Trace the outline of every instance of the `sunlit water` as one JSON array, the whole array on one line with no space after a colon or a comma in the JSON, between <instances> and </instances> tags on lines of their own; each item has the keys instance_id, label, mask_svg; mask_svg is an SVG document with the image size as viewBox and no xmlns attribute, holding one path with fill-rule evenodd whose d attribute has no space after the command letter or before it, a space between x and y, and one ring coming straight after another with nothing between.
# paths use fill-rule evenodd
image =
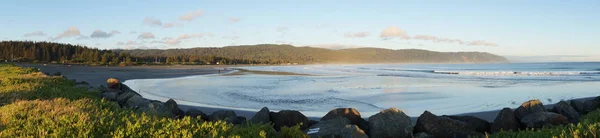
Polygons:
<instances>
[{"instance_id":1,"label":"sunlit water","mask_svg":"<svg viewBox=\"0 0 600 138\"><path fill-rule=\"evenodd\" d=\"M315 76L297 76L263 75L255 74L235 76L211 75L203 75L169 79L152 79L130 80L124 82L133 89L142 93L143 97L164 101L170 98L176 99L180 104L214 107L254 111L266 106L273 110L281 110L285 109L298 110L311 117L321 117L333 108L344 107L351 107L356 108L365 116L369 116L389 107L399 108L411 116L417 116L426 110L439 114L456 114L495 110L507 107L513 108L530 99L539 99L546 104L559 102L561 100L596 96L600 95L600 63L518 63L516 64L418 64L366 65L321 65L244 67L249 70L278 71L311 74Z\"/></svg>"}]
</instances>

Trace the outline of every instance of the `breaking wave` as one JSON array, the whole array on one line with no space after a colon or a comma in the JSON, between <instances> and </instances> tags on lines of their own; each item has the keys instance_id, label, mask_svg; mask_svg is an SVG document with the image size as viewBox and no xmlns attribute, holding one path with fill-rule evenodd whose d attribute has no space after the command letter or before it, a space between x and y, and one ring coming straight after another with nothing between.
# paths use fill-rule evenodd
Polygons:
<instances>
[{"instance_id":1,"label":"breaking wave","mask_svg":"<svg viewBox=\"0 0 600 138\"><path fill-rule=\"evenodd\" d=\"M547 72L519 72L509 71L489 72L485 72L479 71L481 72L465 71L433 71L433 73L438 74L444 74L461 75L482 76L568 76L589 75L600 75L600 72L594 71L567 71Z\"/></svg>"}]
</instances>

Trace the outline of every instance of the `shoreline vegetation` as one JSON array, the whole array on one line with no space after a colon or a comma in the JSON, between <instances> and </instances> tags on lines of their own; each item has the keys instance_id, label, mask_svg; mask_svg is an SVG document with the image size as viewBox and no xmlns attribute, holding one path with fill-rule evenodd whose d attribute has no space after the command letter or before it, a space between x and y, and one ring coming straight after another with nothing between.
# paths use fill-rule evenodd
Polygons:
<instances>
[{"instance_id":1,"label":"shoreline vegetation","mask_svg":"<svg viewBox=\"0 0 600 138\"><path fill-rule=\"evenodd\" d=\"M0 137L305 137L328 136L353 137L597 137L600 130L600 97L583 101L572 100L560 102L550 109L546 109L540 100L532 100L524 103L514 110L509 108L502 109L494 121L490 122L471 116L439 116L426 111L418 119L416 124L410 123L410 118L399 109L391 108L364 119L355 108L343 108L333 109L318 121L309 120L298 111L286 110L272 112L266 107L262 109L251 118L247 119L227 110L216 111L209 115L199 110L190 109L186 111L181 110L173 99L164 102L145 99L115 79L108 79L105 86L94 87L84 82L71 81L60 75L52 76L39 72L39 69L18 67L10 64L0 64Z\"/></svg>"},{"instance_id":2,"label":"shoreline vegetation","mask_svg":"<svg viewBox=\"0 0 600 138\"><path fill-rule=\"evenodd\" d=\"M207 48L172 49L145 49L123 50L119 49L107 50L85 47L87 46L47 42L19 41L0 41L0 61L7 62L45 63L64 64L82 64L96 66L138 66L187 65L294 65L317 64L352 64L395 63L504 63L509 62L505 57L483 52L440 52L416 49L405 49L397 50L377 48L359 48L335 50L309 47L298 47L290 45L267 44L251 45L229 46L218 48L213 47Z\"/></svg>"}]
</instances>

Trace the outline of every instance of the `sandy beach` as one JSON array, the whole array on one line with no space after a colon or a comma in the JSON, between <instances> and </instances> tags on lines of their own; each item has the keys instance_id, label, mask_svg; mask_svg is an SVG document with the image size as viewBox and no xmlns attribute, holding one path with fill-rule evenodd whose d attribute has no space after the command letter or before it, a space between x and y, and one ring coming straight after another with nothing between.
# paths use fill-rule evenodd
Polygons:
<instances>
[{"instance_id":1,"label":"sandy beach","mask_svg":"<svg viewBox=\"0 0 600 138\"><path fill-rule=\"evenodd\" d=\"M195 65L157 66L129 66L125 67L113 66L98 66L76 65L69 66L60 64L17 64L18 66L39 68L43 73L53 74L56 72L61 72L61 74L69 79L75 79L78 81L87 81L91 86L106 85L107 78L116 78L123 82L127 80L136 79L166 78L172 78L188 76L221 73L228 72L223 68L236 67L234 66L218 66L214 65L199 66Z\"/></svg>"},{"instance_id":2,"label":"sandy beach","mask_svg":"<svg viewBox=\"0 0 600 138\"><path fill-rule=\"evenodd\" d=\"M168 78L173 78L197 75L202 75L220 73L231 71L231 69L225 70L223 68L233 68L236 66L181 66L183 65L175 66L139 66L129 67L95 66L75 65L69 66L54 64L16 64L19 66L40 68L41 71L47 73L52 74L56 72L61 72L63 76L67 77L69 79L75 79L78 81L85 81L94 86L103 85L106 83L106 79L111 78L116 78L123 82L127 80L136 79ZM460 114L461 115L465 115L474 116L488 121L493 122L495 118L501 109L496 109L498 110ZM198 109L208 114L218 110L224 110L220 108L204 107L184 105L180 104L180 108L183 110L194 108ZM243 116L250 119L257 111L234 110L238 116ZM550 108L553 106L549 103L546 108ZM414 123L418 117L412 117ZM591 98L582 98L578 100L586 100ZM519 104L509 108L515 109ZM317 120L320 118L309 118L313 120ZM364 118L368 118L368 116L363 116ZM436 114L441 116L443 114Z\"/></svg>"}]
</instances>

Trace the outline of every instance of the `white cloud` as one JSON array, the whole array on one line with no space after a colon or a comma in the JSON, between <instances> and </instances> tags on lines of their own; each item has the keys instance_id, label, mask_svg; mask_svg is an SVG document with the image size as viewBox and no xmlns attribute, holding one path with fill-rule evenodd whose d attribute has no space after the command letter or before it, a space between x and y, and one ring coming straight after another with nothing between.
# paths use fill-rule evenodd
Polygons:
<instances>
[{"instance_id":1,"label":"white cloud","mask_svg":"<svg viewBox=\"0 0 600 138\"><path fill-rule=\"evenodd\" d=\"M403 30L397 27L392 26L392 27L385 28L381 33L379 36L385 40L396 38L405 39L411 39L427 41L431 41L435 43L456 43L461 45L480 46L498 46L498 44L481 40L471 41L467 41L459 39L455 39L445 38L429 35L416 35L412 37L407 33Z\"/></svg>"},{"instance_id":2,"label":"white cloud","mask_svg":"<svg viewBox=\"0 0 600 138\"><path fill-rule=\"evenodd\" d=\"M135 31L130 31L129 34L137 34L137 32Z\"/></svg>"},{"instance_id":3,"label":"white cloud","mask_svg":"<svg viewBox=\"0 0 600 138\"><path fill-rule=\"evenodd\" d=\"M24 37L28 37L39 36L45 36L47 35L43 32L38 30L38 31L28 33L24 34L23 38Z\"/></svg>"},{"instance_id":4,"label":"white cloud","mask_svg":"<svg viewBox=\"0 0 600 138\"><path fill-rule=\"evenodd\" d=\"M169 28L183 26L183 24L176 23L174 22L170 22L172 23L167 23L163 24L163 26L161 27L165 28Z\"/></svg>"},{"instance_id":5,"label":"white cloud","mask_svg":"<svg viewBox=\"0 0 600 138\"><path fill-rule=\"evenodd\" d=\"M179 20L187 21L189 22L196 19L198 17L202 15L203 15L203 11L202 10L198 10L196 11L191 11L182 16L179 17Z\"/></svg>"},{"instance_id":6,"label":"white cloud","mask_svg":"<svg viewBox=\"0 0 600 138\"><path fill-rule=\"evenodd\" d=\"M242 19L235 17L231 17L233 18L229 18L228 21L232 23L236 23L240 21Z\"/></svg>"},{"instance_id":7,"label":"white cloud","mask_svg":"<svg viewBox=\"0 0 600 138\"><path fill-rule=\"evenodd\" d=\"M350 38L363 38L369 36L369 33L367 32L348 32L344 34L345 37Z\"/></svg>"},{"instance_id":8,"label":"white cloud","mask_svg":"<svg viewBox=\"0 0 600 138\"><path fill-rule=\"evenodd\" d=\"M163 43L170 45L176 45L182 42L181 41L180 39L175 39L168 37L166 37L164 38L163 39L164 42Z\"/></svg>"},{"instance_id":9,"label":"white cloud","mask_svg":"<svg viewBox=\"0 0 600 138\"><path fill-rule=\"evenodd\" d=\"M410 37L407 32L397 27L391 26L386 28L380 33L380 37L384 39L384 40L396 38L406 39L410 39Z\"/></svg>"},{"instance_id":10,"label":"white cloud","mask_svg":"<svg viewBox=\"0 0 600 138\"><path fill-rule=\"evenodd\" d=\"M465 44L469 45L478 46L498 46L498 44L491 42L489 42L481 40L478 40L474 41L468 42Z\"/></svg>"},{"instance_id":11,"label":"white cloud","mask_svg":"<svg viewBox=\"0 0 600 138\"><path fill-rule=\"evenodd\" d=\"M278 32L286 32L290 29L287 27L277 27L276 30Z\"/></svg>"},{"instance_id":12,"label":"white cloud","mask_svg":"<svg viewBox=\"0 0 600 138\"><path fill-rule=\"evenodd\" d=\"M69 37L81 36L81 32L77 27L73 26L69 28L65 31L57 35L57 36L51 39L56 40Z\"/></svg>"},{"instance_id":13,"label":"white cloud","mask_svg":"<svg viewBox=\"0 0 600 138\"><path fill-rule=\"evenodd\" d=\"M203 34L184 34L180 35L177 39L181 40L193 38L200 38L204 36Z\"/></svg>"},{"instance_id":14,"label":"white cloud","mask_svg":"<svg viewBox=\"0 0 600 138\"><path fill-rule=\"evenodd\" d=\"M143 24L151 26L162 26L162 22L160 20L148 17L144 19Z\"/></svg>"},{"instance_id":15,"label":"white cloud","mask_svg":"<svg viewBox=\"0 0 600 138\"><path fill-rule=\"evenodd\" d=\"M160 41L156 40L154 41L149 42L151 43L162 44L173 45L177 45L183 42L184 40L196 38L201 38L205 35L203 34L183 34L177 37L178 38L165 37Z\"/></svg>"},{"instance_id":16,"label":"white cloud","mask_svg":"<svg viewBox=\"0 0 600 138\"><path fill-rule=\"evenodd\" d=\"M471 41L466 41L458 39L454 39L442 38L434 36L428 35L417 35L412 38L418 40L431 41L437 43L457 43L462 45L479 46L498 46L498 44L481 40Z\"/></svg>"},{"instance_id":17,"label":"white cloud","mask_svg":"<svg viewBox=\"0 0 600 138\"><path fill-rule=\"evenodd\" d=\"M89 36L92 38L107 38L113 36L117 34L120 34L120 32L116 30L114 30L109 33L105 32L101 30L96 30Z\"/></svg>"},{"instance_id":18,"label":"white cloud","mask_svg":"<svg viewBox=\"0 0 600 138\"><path fill-rule=\"evenodd\" d=\"M138 39L154 39L155 38L154 34L153 34L149 32L145 32L141 33L138 37Z\"/></svg>"}]
</instances>

